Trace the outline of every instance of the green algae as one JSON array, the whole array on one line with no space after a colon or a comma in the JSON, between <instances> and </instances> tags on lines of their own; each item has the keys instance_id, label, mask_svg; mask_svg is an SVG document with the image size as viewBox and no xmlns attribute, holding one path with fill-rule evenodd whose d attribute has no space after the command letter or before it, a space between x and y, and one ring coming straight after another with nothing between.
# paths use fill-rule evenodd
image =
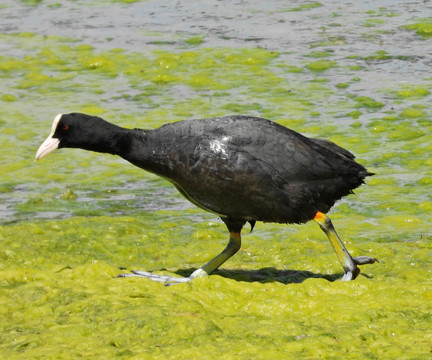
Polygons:
<instances>
[{"instance_id":1,"label":"green algae","mask_svg":"<svg viewBox=\"0 0 432 360\"><path fill-rule=\"evenodd\" d=\"M376 10L369 10L365 12L365 13L375 17L385 16L386 17L391 17L402 16L400 15L402 14L393 12L393 10L388 9L385 7L380 7Z\"/></svg>"},{"instance_id":2,"label":"green algae","mask_svg":"<svg viewBox=\"0 0 432 360\"><path fill-rule=\"evenodd\" d=\"M41 3L43 1L41 0L19 0L26 5L31 6L35 6Z\"/></svg>"},{"instance_id":3,"label":"green algae","mask_svg":"<svg viewBox=\"0 0 432 360\"><path fill-rule=\"evenodd\" d=\"M307 64L306 67L310 70L316 72L322 72L327 70L337 65L336 64L334 61L326 60L318 60L320 61L315 61Z\"/></svg>"},{"instance_id":4,"label":"green algae","mask_svg":"<svg viewBox=\"0 0 432 360\"><path fill-rule=\"evenodd\" d=\"M382 115L383 104L372 89L370 96L355 96L332 84L303 78L310 71L280 59L280 54L262 49L196 48L174 51L131 52L120 49L104 51L72 40L28 34L1 35L2 41L18 46L24 53L0 57L0 70L3 82L0 142L3 149L13 149L0 159L2 168L0 194L17 200L15 221L0 226L0 312L2 316L0 350L1 358L191 358L347 358L428 358L432 349L429 332L432 294L430 289L431 241L430 233L432 144L429 97L430 83L384 90L397 110ZM228 235L223 223L214 216L180 203L170 210L168 204L178 204L179 195L165 181L110 156L74 150L59 151L35 165L33 159L36 148L48 134L53 116L63 111L82 111L102 116L121 125L152 128L185 117L203 117L233 113L247 113L268 117L305 134L328 138L354 152L361 163L377 174L335 207L331 215L342 238L353 255L377 256L381 263L364 267L361 275L353 284L337 282L342 270L323 233L314 223L297 226L258 224L253 233L244 230L242 250L211 277L169 288L143 279L114 279L115 275L136 268L174 275L188 275L224 248ZM55 213L68 219L38 220L34 216ZM378 61L389 54L373 54ZM344 83L363 81L358 77ZM326 57L317 51L312 57ZM341 44L329 41L328 46Z\"/></svg>"},{"instance_id":5,"label":"green algae","mask_svg":"<svg viewBox=\"0 0 432 360\"><path fill-rule=\"evenodd\" d=\"M365 62L370 62L384 60L396 59L401 60L410 60L412 57L409 55L393 55L384 50L380 50L370 55L365 56L351 55L347 58L356 59L361 59L367 61Z\"/></svg>"},{"instance_id":6,"label":"green algae","mask_svg":"<svg viewBox=\"0 0 432 360\"><path fill-rule=\"evenodd\" d=\"M402 26L403 28L408 30L415 31L417 35L418 35L425 39L432 37L432 24L429 20L429 22L416 23Z\"/></svg>"},{"instance_id":7,"label":"green algae","mask_svg":"<svg viewBox=\"0 0 432 360\"><path fill-rule=\"evenodd\" d=\"M200 45L204 42L204 38L203 37L198 35L198 36L191 37L186 40L185 42L190 45Z\"/></svg>"},{"instance_id":8,"label":"green algae","mask_svg":"<svg viewBox=\"0 0 432 360\"><path fill-rule=\"evenodd\" d=\"M417 118L425 116L425 112L423 110L416 108L412 106L412 107L405 108L401 113L400 116L403 118Z\"/></svg>"},{"instance_id":9,"label":"green algae","mask_svg":"<svg viewBox=\"0 0 432 360\"><path fill-rule=\"evenodd\" d=\"M354 99L356 102L358 107L363 107L371 109L381 109L384 105L383 103L375 100L369 97L365 96L359 96Z\"/></svg>"},{"instance_id":10,"label":"green algae","mask_svg":"<svg viewBox=\"0 0 432 360\"><path fill-rule=\"evenodd\" d=\"M323 50L321 51L313 51L310 53L305 55L306 57L310 57L319 58L326 57L334 55L334 51L327 50Z\"/></svg>"},{"instance_id":11,"label":"green algae","mask_svg":"<svg viewBox=\"0 0 432 360\"><path fill-rule=\"evenodd\" d=\"M310 2L312 3L302 4L300 5L292 8L279 10L278 12L295 12L306 11L311 9L318 8L323 6L321 3L317 2Z\"/></svg>"},{"instance_id":12,"label":"green algae","mask_svg":"<svg viewBox=\"0 0 432 360\"><path fill-rule=\"evenodd\" d=\"M73 191L72 189L68 188L60 197L60 199L67 200L74 200L78 197L77 196Z\"/></svg>"},{"instance_id":13,"label":"green algae","mask_svg":"<svg viewBox=\"0 0 432 360\"><path fill-rule=\"evenodd\" d=\"M1 100L7 102L13 102L18 100L18 99L15 95L11 94L4 94L1 96Z\"/></svg>"},{"instance_id":14,"label":"green algae","mask_svg":"<svg viewBox=\"0 0 432 360\"><path fill-rule=\"evenodd\" d=\"M366 19L363 25L365 27L373 27L378 26L384 24L385 24L385 20L373 18L368 18L370 19Z\"/></svg>"},{"instance_id":15,"label":"green algae","mask_svg":"<svg viewBox=\"0 0 432 360\"><path fill-rule=\"evenodd\" d=\"M358 119L362 114L362 112L358 110L353 110L355 111L352 111L346 114L346 116L352 117L354 119Z\"/></svg>"},{"instance_id":16,"label":"green algae","mask_svg":"<svg viewBox=\"0 0 432 360\"><path fill-rule=\"evenodd\" d=\"M345 37L342 35L328 35L326 39L327 40L320 41L314 42L316 43L311 44L311 47L336 46L345 45L346 43Z\"/></svg>"},{"instance_id":17,"label":"green algae","mask_svg":"<svg viewBox=\"0 0 432 360\"><path fill-rule=\"evenodd\" d=\"M369 354L378 357L408 352L416 357L431 351L429 336L424 331L430 323L429 306L432 294L428 286L430 271L426 265L430 260L421 250L432 251L428 240L419 238L413 243L374 243L358 240L357 235L365 225L356 226L360 217L352 218L346 228L359 246L349 245L356 254L373 247L373 254L381 259L380 271L369 267L365 274L374 278L361 277L353 283L329 282L315 275L339 269L329 246L316 226L295 227L295 235L262 250L269 241L269 230L263 229L264 239L256 234L245 235L244 251L234 258L216 275L187 284L168 288L142 279L114 279L113 275L120 274L119 266L150 269L155 266L178 269L179 255L185 269L198 267L197 261L204 259L225 242L219 234L224 224L216 225L217 232L206 230L201 224L197 241L181 243L170 250L170 238L175 232L180 240L186 233L178 225L191 222L187 217L175 215L181 222L161 228L160 224L169 223L162 213L149 221L132 218L77 218L68 220L23 224L2 228L3 240L7 247L21 234L32 234L25 244L0 254L5 266L0 270L2 289L1 296L3 323L1 355L13 357L20 353L29 358L37 358L49 349L57 356L86 357L127 356L165 358L172 355L196 357L205 349L209 357L221 356L219 342L224 341L224 350L229 358L246 358L259 352L278 357L287 352L312 358L331 351L332 356L342 356L355 347L360 354ZM388 217L379 222L383 230L392 228L395 223L414 228L422 224L413 218ZM272 237L285 237L293 229L269 224ZM298 271L271 269L282 264ZM186 246L188 253L180 253L180 246ZM327 260L330 266L319 269ZM285 285L300 280L300 285ZM405 267L398 259L407 259ZM414 344L412 339L423 339ZM200 259L194 254L201 251ZM418 289L417 283L425 284Z\"/></svg>"},{"instance_id":18,"label":"green algae","mask_svg":"<svg viewBox=\"0 0 432 360\"><path fill-rule=\"evenodd\" d=\"M421 99L427 96L431 93L429 89L427 87L420 85L410 84L406 84L399 90L395 90L391 89L387 92L396 99L402 100L405 99Z\"/></svg>"},{"instance_id":19,"label":"green algae","mask_svg":"<svg viewBox=\"0 0 432 360\"><path fill-rule=\"evenodd\" d=\"M336 87L340 89L344 89L348 87L350 85L346 83L339 83L335 85L337 86Z\"/></svg>"}]
</instances>

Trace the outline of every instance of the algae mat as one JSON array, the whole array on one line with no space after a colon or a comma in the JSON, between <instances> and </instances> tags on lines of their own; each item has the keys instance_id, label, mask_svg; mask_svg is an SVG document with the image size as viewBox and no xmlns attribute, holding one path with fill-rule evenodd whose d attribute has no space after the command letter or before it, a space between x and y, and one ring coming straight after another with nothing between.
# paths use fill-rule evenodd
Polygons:
<instances>
[{"instance_id":1,"label":"algae mat","mask_svg":"<svg viewBox=\"0 0 432 360\"><path fill-rule=\"evenodd\" d=\"M412 2L355 3L341 8L338 2L272 2L232 2L222 10L215 1L178 2L175 8L166 2L94 1L90 2L6 1L1 7L0 106L0 242L0 357L10 359L74 359L78 358L169 359L197 358L210 359L342 359L429 359L432 355L431 225L432 143L431 105L432 78L428 69L431 19L422 17L429 4ZM186 276L220 251L228 241L224 224L214 216L200 211L179 196L168 183L113 157L76 150L59 151L35 165L32 158L49 131L52 120L58 112L85 111L123 126L149 128L180 119L231 114L248 114L266 117L311 136L328 138L353 151L361 163L377 174L329 213L344 242L353 255L377 256L381 263L364 267L357 281L342 284L340 266L325 236L314 223L297 226L258 224L251 234L245 228L242 249L214 275L185 284L168 287L142 279L113 277L132 268Z\"/></svg>"}]
</instances>

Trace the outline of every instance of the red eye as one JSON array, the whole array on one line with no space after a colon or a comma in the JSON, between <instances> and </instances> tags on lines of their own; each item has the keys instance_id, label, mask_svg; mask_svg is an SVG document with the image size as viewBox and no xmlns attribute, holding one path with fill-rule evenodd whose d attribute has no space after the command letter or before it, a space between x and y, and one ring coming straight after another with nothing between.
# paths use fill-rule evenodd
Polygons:
<instances>
[{"instance_id":1,"label":"red eye","mask_svg":"<svg viewBox=\"0 0 432 360\"><path fill-rule=\"evenodd\" d=\"M66 124L64 124L62 128L64 131L68 130L69 128L70 127Z\"/></svg>"}]
</instances>

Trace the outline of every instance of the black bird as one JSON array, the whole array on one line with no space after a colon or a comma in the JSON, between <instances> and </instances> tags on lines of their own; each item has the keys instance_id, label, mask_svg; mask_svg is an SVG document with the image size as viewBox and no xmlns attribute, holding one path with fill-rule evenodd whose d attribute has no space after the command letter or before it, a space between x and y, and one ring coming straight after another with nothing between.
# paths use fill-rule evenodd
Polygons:
<instances>
[{"instance_id":1,"label":"black bird","mask_svg":"<svg viewBox=\"0 0 432 360\"><path fill-rule=\"evenodd\" d=\"M316 221L331 241L344 270L343 280L354 280L361 271L356 265L375 263L376 259L364 256L352 257L341 242L330 220L325 214L338 200L362 184L366 176L373 175L354 160L354 155L328 140L309 138L271 121L262 118L246 116L230 116L193 120L186 120L164 125L155 130L127 129L112 124L98 117L77 113L57 115L52 125L51 133L36 152L36 161L58 148L78 148L120 156L135 165L169 180L183 196L200 208L218 215L226 225L230 234L228 245L220 254L186 278L164 276L142 271L136 271L119 276L139 276L170 283L186 282L198 277L210 274L241 248L241 229L248 221L253 228L256 221L283 223L304 223L310 220Z\"/></svg>"}]
</instances>

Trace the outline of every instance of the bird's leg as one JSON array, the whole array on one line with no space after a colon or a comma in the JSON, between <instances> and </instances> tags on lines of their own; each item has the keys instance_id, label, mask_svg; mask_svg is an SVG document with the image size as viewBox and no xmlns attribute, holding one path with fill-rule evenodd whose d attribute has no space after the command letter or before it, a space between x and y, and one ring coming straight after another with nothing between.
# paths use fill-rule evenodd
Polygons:
<instances>
[{"instance_id":1,"label":"bird's leg","mask_svg":"<svg viewBox=\"0 0 432 360\"><path fill-rule=\"evenodd\" d=\"M164 275L160 275L145 271L137 271L133 270L132 273L129 273L117 275L117 277L143 277L155 281L163 282L167 285L171 285L188 282L198 277L206 276L210 274L236 253L241 248L241 233L240 233L243 223L239 228L238 226L233 228L223 219L227 225L230 231L230 236L228 244L224 250L219 254L207 263L195 271L188 277L175 277Z\"/></svg>"},{"instance_id":2,"label":"bird's leg","mask_svg":"<svg viewBox=\"0 0 432 360\"><path fill-rule=\"evenodd\" d=\"M377 259L370 257L362 256L356 257L352 257L347 250L343 244L335 230L330 218L321 212L317 212L313 220L318 223L322 230L325 232L333 247L345 272L342 278L343 281L348 281L353 280L359 275L360 271L357 265L370 264L378 261Z\"/></svg>"},{"instance_id":3,"label":"bird's leg","mask_svg":"<svg viewBox=\"0 0 432 360\"><path fill-rule=\"evenodd\" d=\"M198 277L206 276L210 274L214 271L239 250L241 246L241 236L240 232L230 232L229 242L225 249L219 254L200 268L193 272L190 276L191 280Z\"/></svg>"}]
</instances>

